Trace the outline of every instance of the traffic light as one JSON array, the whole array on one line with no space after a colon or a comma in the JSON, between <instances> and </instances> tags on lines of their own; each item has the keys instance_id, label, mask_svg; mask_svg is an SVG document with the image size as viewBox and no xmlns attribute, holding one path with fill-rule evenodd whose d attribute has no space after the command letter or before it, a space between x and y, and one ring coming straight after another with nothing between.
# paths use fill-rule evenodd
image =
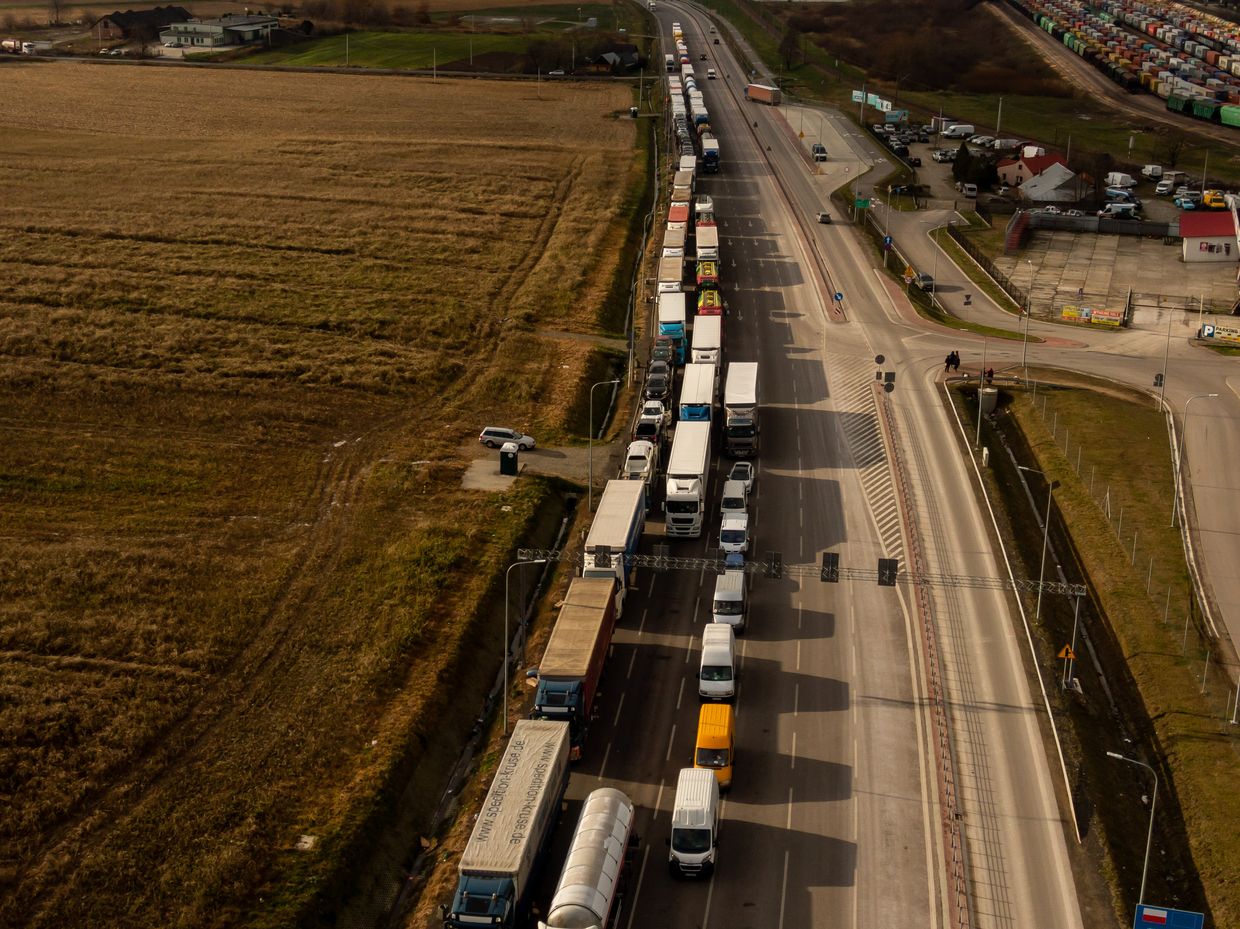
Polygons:
<instances>
[{"instance_id":1,"label":"traffic light","mask_svg":"<svg viewBox=\"0 0 1240 929\"><path fill-rule=\"evenodd\" d=\"M782 557L781 553L772 551L767 553L767 562L765 572L765 576L769 578L778 579L782 578Z\"/></svg>"},{"instance_id":2,"label":"traffic light","mask_svg":"<svg viewBox=\"0 0 1240 929\"><path fill-rule=\"evenodd\" d=\"M838 583L839 579L839 553L829 552L822 553L821 580L828 583Z\"/></svg>"},{"instance_id":3,"label":"traffic light","mask_svg":"<svg viewBox=\"0 0 1240 929\"><path fill-rule=\"evenodd\" d=\"M896 580L899 568L898 559L886 558L880 558L878 561L878 585L892 587L896 586Z\"/></svg>"}]
</instances>

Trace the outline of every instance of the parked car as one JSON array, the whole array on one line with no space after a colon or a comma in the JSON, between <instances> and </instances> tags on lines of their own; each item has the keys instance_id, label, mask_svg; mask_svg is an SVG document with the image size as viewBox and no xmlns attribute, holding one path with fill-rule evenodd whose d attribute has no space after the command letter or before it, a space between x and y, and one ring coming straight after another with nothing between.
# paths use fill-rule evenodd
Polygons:
<instances>
[{"instance_id":1,"label":"parked car","mask_svg":"<svg viewBox=\"0 0 1240 929\"><path fill-rule=\"evenodd\" d=\"M671 394L671 384L670 377L665 374L655 374L648 377L644 388L643 395L646 400L656 400L666 402L670 400Z\"/></svg>"},{"instance_id":2,"label":"parked car","mask_svg":"<svg viewBox=\"0 0 1240 929\"><path fill-rule=\"evenodd\" d=\"M812 144L811 150L814 162L825 162L828 158L828 154L825 147L822 143L816 142Z\"/></svg>"},{"instance_id":3,"label":"parked car","mask_svg":"<svg viewBox=\"0 0 1240 929\"><path fill-rule=\"evenodd\" d=\"M753 462L741 461L734 464L726 480L734 480L741 481L745 486L746 494L752 493L753 485L756 474Z\"/></svg>"},{"instance_id":4,"label":"parked car","mask_svg":"<svg viewBox=\"0 0 1240 929\"><path fill-rule=\"evenodd\" d=\"M1062 210L1054 205L1049 205L1043 208L1043 213L1049 215L1062 215Z\"/></svg>"},{"instance_id":5,"label":"parked car","mask_svg":"<svg viewBox=\"0 0 1240 929\"><path fill-rule=\"evenodd\" d=\"M521 449L533 449L536 443L534 438L511 428L488 426L483 429L479 436L479 442L488 448L497 448L509 442L516 443Z\"/></svg>"},{"instance_id":6,"label":"parked car","mask_svg":"<svg viewBox=\"0 0 1240 929\"><path fill-rule=\"evenodd\" d=\"M1169 179L1162 179L1157 184L1155 188L1155 194L1159 196L1163 196L1171 194L1173 191L1175 186L1173 181Z\"/></svg>"},{"instance_id":7,"label":"parked car","mask_svg":"<svg viewBox=\"0 0 1240 929\"><path fill-rule=\"evenodd\" d=\"M1082 217L1085 215L1083 211L1079 209L1068 209L1064 214L1065 216L1070 217Z\"/></svg>"},{"instance_id":8,"label":"parked car","mask_svg":"<svg viewBox=\"0 0 1240 929\"><path fill-rule=\"evenodd\" d=\"M920 157L912 156L906 159L911 167L922 167L922 161Z\"/></svg>"},{"instance_id":9,"label":"parked car","mask_svg":"<svg viewBox=\"0 0 1240 929\"><path fill-rule=\"evenodd\" d=\"M893 154L903 157L907 155L909 151L908 147L903 144L896 144L891 147Z\"/></svg>"},{"instance_id":10,"label":"parked car","mask_svg":"<svg viewBox=\"0 0 1240 929\"><path fill-rule=\"evenodd\" d=\"M955 160L957 150L943 149L936 149L931 154L932 160L939 163L951 162Z\"/></svg>"},{"instance_id":11,"label":"parked car","mask_svg":"<svg viewBox=\"0 0 1240 929\"><path fill-rule=\"evenodd\" d=\"M1194 198L1187 196L1181 196L1174 199L1173 204L1178 208L1182 210L1195 210L1197 206L1197 202Z\"/></svg>"},{"instance_id":12,"label":"parked car","mask_svg":"<svg viewBox=\"0 0 1240 929\"><path fill-rule=\"evenodd\" d=\"M934 278L929 274L922 273L915 276L913 284L925 293L934 292L936 285Z\"/></svg>"}]
</instances>

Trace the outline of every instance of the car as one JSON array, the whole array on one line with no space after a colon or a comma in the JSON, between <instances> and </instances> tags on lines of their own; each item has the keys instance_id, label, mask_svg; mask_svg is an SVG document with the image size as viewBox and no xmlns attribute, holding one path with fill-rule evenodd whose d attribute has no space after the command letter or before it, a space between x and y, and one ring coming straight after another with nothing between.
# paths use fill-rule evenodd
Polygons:
<instances>
[{"instance_id":1,"label":"car","mask_svg":"<svg viewBox=\"0 0 1240 929\"><path fill-rule=\"evenodd\" d=\"M742 513L732 513L722 518L719 536L720 548L726 553L743 553L748 551L749 545L749 524L748 514Z\"/></svg>"},{"instance_id":2,"label":"car","mask_svg":"<svg viewBox=\"0 0 1240 929\"><path fill-rule=\"evenodd\" d=\"M923 131L917 132L917 142L924 144L928 144L930 139L929 133Z\"/></svg>"},{"instance_id":3,"label":"car","mask_svg":"<svg viewBox=\"0 0 1240 929\"><path fill-rule=\"evenodd\" d=\"M811 151L813 156L813 160L817 162L822 161L826 161L828 158L828 153L824 145L819 142L814 142L811 147Z\"/></svg>"},{"instance_id":4,"label":"car","mask_svg":"<svg viewBox=\"0 0 1240 929\"><path fill-rule=\"evenodd\" d=\"M1197 208L1197 203L1193 198L1186 196L1181 197L1176 197L1173 202L1176 207L1182 210L1193 210Z\"/></svg>"},{"instance_id":5,"label":"car","mask_svg":"<svg viewBox=\"0 0 1240 929\"><path fill-rule=\"evenodd\" d=\"M659 423L648 421L639 421L634 428L632 436L633 441L645 440L656 444L661 440L663 425Z\"/></svg>"},{"instance_id":6,"label":"car","mask_svg":"<svg viewBox=\"0 0 1240 929\"><path fill-rule=\"evenodd\" d=\"M1171 194L1175 186L1173 181L1169 179L1163 179L1158 182L1155 188L1155 194L1161 196Z\"/></svg>"},{"instance_id":7,"label":"car","mask_svg":"<svg viewBox=\"0 0 1240 929\"><path fill-rule=\"evenodd\" d=\"M892 153L898 156L903 156L907 155L909 151L907 146L903 144L896 144L891 147Z\"/></svg>"},{"instance_id":8,"label":"car","mask_svg":"<svg viewBox=\"0 0 1240 929\"><path fill-rule=\"evenodd\" d=\"M1083 211L1079 209L1068 209L1063 215L1070 217L1082 217L1085 215Z\"/></svg>"},{"instance_id":9,"label":"car","mask_svg":"<svg viewBox=\"0 0 1240 929\"><path fill-rule=\"evenodd\" d=\"M671 363L675 353L674 341L668 337L657 337L653 344L650 358L652 362L657 361L661 361Z\"/></svg>"},{"instance_id":10,"label":"car","mask_svg":"<svg viewBox=\"0 0 1240 929\"><path fill-rule=\"evenodd\" d=\"M669 376L661 374L655 374L648 377L645 384L643 395L646 400L657 400L665 402L670 401L671 391L671 381Z\"/></svg>"},{"instance_id":11,"label":"car","mask_svg":"<svg viewBox=\"0 0 1240 929\"><path fill-rule=\"evenodd\" d=\"M888 193L894 196L903 195L912 195L914 192L912 185L902 184L900 185L888 186Z\"/></svg>"},{"instance_id":12,"label":"car","mask_svg":"<svg viewBox=\"0 0 1240 929\"><path fill-rule=\"evenodd\" d=\"M708 56L704 53L700 55L700 61L704 61L708 60Z\"/></svg>"},{"instance_id":13,"label":"car","mask_svg":"<svg viewBox=\"0 0 1240 929\"><path fill-rule=\"evenodd\" d=\"M716 37L713 41L713 44L717 45L720 44L720 40Z\"/></svg>"},{"instance_id":14,"label":"car","mask_svg":"<svg viewBox=\"0 0 1240 929\"><path fill-rule=\"evenodd\" d=\"M647 377L659 375L670 377L671 373L670 365L664 361L654 361L648 366Z\"/></svg>"},{"instance_id":15,"label":"car","mask_svg":"<svg viewBox=\"0 0 1240 929\"><path fill-rule=\"evenodd\" d=\"M1001 196L1006 196L1010 192L1011 188L1008 184L1001 184L995 191L996 195Z\"/></svg>"},{"instance_id":16,"label":"car","mask_svg":"<svg viewBox=\"0 0 1240 929\"><path fill-rule=\"evenodd\" d=\"M907 159L909 165L913 167L922 167L922 161L920 157L912 156Z\"/></svg>"},{"instance_id":17,"label":"car","mask_svg":"<svg viewBox=\"0 0 1240 929\"><path fill-rule=\"evenodd\" d=\"M622 479L629 480L641 480L649 483L655 477L656 461L656 445L651 441L639 440L631 443L627 451L625 460L622 470Z\"/></svg>"},{"instance_id":18,"label":"car","mask_svg":"<svg viewBox=\"0 0 1240 929\"><path fill-rule=\"evenodd\" d=\"M823 224L831 224L832 220L830 214L826 212L819 212L816 214L817 222Z\"/></svg>"},{"instance_id":19,"label":"car","mask_svg":"<svg viewBox=\"0 0 1240 929\"><path fill-rule=\"evenodd\" d=\"M934 292L936 285L934 278L928 274L923 273L917 274L913 281L914 285L924 292Z\"/></svg>"},{"instance_id":20,"label":"car","mask_svg":"<svg viewBox=\"0 0 1240 929\"><path fill-rule=\"evenodd\" d=\"M533 449L536 443L534 438L511 428L488 426L483 429L479 436L479 442L489 448L497 448L507 443L515 443L522 449Z\"/></svg>"},{"instance_id":21,"label":"car","mask_svg":"<svg viewBox=\"0 0 1240 929\"><path fill-rule=\"evenodd\" d=\"M644 421L654 422L662 426L669 425L671 420L671 411L660 401L654 400L644 402L639 418L639 422Z\"/></svg>"},{"instance_id":22,"label":"car","mask_svg":"<svg viewBox=\"0 0 1240 929\"><path fill-rule=\"evenodd\" d=\"M1049 205L1044 207L1042 213L1049 215L1062 215L1062 210L1055 206Z\"/></svg>"},{"instance_id":23,"label":"car","mask_svg":"<svg viewBox=\"0 0 1240 929\"><path fill-rule=\"evenodd\" d=\"M120 48L115 48L110 50L109 55L114 56L121 56L125 54L124 49Z\"/></svg>"},{"instance_id":24,"label":"car","mask_svg":"<svg viewBox=\"0 0 1240 929\"><path fill-rule=\"evenodd\" d=\"M745 461L735 462L726 480L736 480L744 483L746 492L748 494L752 493L753 485L756 475L755 469L752 462Z\"/></svg>"},{"instance_id":25,"label":"car","mask_svg":"<svg viewBox=\"0 0 1240 929\"><path fill-rule=\"evenodd\" d=\"M555 69L547 72L549 76L564 76L566 72L562 69Z\"/></svg>"}]
</instances>

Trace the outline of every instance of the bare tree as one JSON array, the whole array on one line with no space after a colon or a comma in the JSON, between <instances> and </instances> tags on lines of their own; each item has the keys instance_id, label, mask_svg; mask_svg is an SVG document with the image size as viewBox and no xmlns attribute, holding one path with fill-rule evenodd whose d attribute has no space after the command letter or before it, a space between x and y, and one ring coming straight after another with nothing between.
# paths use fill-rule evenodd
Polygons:
<instances>
[{"instance_id":1,"label":"bare tree","mask_svg":"<svg viewBox=\"0 0 1240 929\"><path fill-rule=\"evenodd\" d=\"M64 0L49 0L49 25L59 25L61 21L61 16L64 5Z\"/></svg>"},{"instance_id":2,"label":"bare tree","mask_svg":"<svg viewBox=\"0 0 1240 929\"><path fill-rule=\"evenodd\" d=\"M1169 167L1175 168L1183 152L1187 140L1183 133L1176 131L1172 131L1165 136L1163 143L1164 158Z\"/></svg>"},{"instance_id":3,"label":"bare tree","mask_svg":"<svg viewBox=\"0 0 1240 929\"><path fill-rule=\"evenodd\" d=\"M789 23L786 27L778 48L778 52L780 56L785 70L791 70L801 61L801 32L796 26Z\"/></svg>"}]
</instances>

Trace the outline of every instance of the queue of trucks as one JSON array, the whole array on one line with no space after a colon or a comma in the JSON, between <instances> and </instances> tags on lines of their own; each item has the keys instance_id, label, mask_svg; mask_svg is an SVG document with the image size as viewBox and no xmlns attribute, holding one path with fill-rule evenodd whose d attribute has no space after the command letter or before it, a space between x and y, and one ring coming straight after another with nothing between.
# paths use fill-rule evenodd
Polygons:
<instances>
[{"instance_id":1,"label":"queue of trucks","mask_svg":"<svg viewBox=\"0 0 1240 929\"><path fill-rule=\"evenodd\" d=\"M500 758L458 867L458 882L451 903L441 907L445 928L461 929L483 925L514 929L531 924L533 888L560 815L571 763L582 758L617 624L633 579L632 563L645 529L651 483L645 480L608 480L585 538L581 574L570 581L539 665L527 674L535 690L530 718L517 722ZM668 537L698 538L705 529L711 486L713 433L720 433L728 455L754 458L759 450L758 364L751 362L724 363L719 247L713 200L697 191L693 159L685 155L677 166L658 264L657 313L651 333L673 347L670 357L683 371L678 404L669 404L676 416L665 471L665 532ZM551 903L537 921L538 929L607 929L615 919L635 838L635 805L621 790L603 787L586 796ZM732 706L712 703L702 706L693 766L680 770L673 805L667 864L674 875L708 877L716 864L722 790L731 783L734 747ZM734 634L746 626L745 572L732 563L717 583L698 679L703 700L730 700L735 692ZM673 26L682 72L672 73L677 61L669 56L669 85L675 98L691 74L682 30ZM724 506L744 514L747 486L738 480L726 482ZM692 260L698 299L690 303L683 267ZM684 107L706 113L697 93ZM721 374L725 372L722 407L719 402Z\"/></svg>"}]
</instances>

